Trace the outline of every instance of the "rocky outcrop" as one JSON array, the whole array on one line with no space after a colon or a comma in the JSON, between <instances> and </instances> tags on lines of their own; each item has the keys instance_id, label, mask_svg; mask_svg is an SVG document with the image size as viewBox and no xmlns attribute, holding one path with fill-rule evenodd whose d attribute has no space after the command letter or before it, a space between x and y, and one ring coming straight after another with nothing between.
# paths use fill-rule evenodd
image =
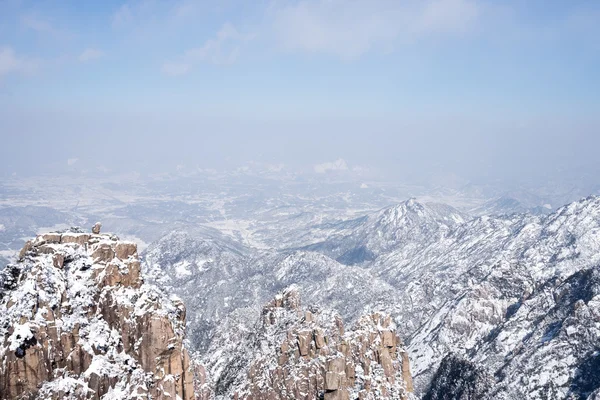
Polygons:
<instances>
[{"instance_id":1,"label":"rocky outcrop","mask_svg":"<svg viewBox=\"0 0 600 400\"><path fill-rule=\"evenodd\" d=\"M21 253L19 262L4 269L0 274L0 352L3 362L0 366L0 391L2 399L25 398L113 398L194 399L194 374L187 351L184 346L185 308L180 301L170 299L157 288L143 282L135 243L121 242L114 236L100 234L96 225L93 234L74 231L41 235L26 244Z\"/></svg>"},{"instance_id":2,"label":"rocky outcrop","mask_svg":"<svg viewBox=\"0 0 600 400\"><path fill-rule=\"evenodd\" d=\"M300 399L309 400L321 398L326 400L363 399L412 399L412 381L408 359L390 316L380 313L362 316L351 330L345 331L341 318L331 311L315 309L301 309L298 289L292 288L286 290L264 307L261 318L254 331L239 345L236 353L232 355L217 380L216 397L253 400L270 399Z\"/></svg>"}]
</instances>

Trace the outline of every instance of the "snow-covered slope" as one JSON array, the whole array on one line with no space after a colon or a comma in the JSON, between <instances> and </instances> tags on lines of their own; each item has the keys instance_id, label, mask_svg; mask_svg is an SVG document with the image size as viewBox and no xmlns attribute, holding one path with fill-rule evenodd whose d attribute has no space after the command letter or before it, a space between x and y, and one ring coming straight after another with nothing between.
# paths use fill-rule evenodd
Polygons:
<instances>
[{"instance_id":1,"label":"snow-covered slope","mask_svg":"<svg viewBox=\"0 0 600 400\"><path fill-rule=\"evenodd\" d=\"M600 198L590 197L561 208L548 216L517 215L498 217L482 217L458 223L450 229L433 229L428 238L423 238L417 228L414 242L404 242L390 251L379 253L375 260L361 265L398 290L401 296L393 311L409 345L408 349L413 365L417 390L422 393L428 386L441 361L453 352L487 368L510 398L544 398L542 387L551 383L561 399L565 398L577 376L579 365L596 351L590 346L585 346L578 340L569 346L582 346L582 354L574 358L563 352L567 361L561 362L562 367L554 366L540 354L551 348L569 345L560 343L560 336L547 336L545 351L528 337L545 334L539 326L541 318L548 318L559 327L559 322L548 316L548 310L557 306L553 295L546 296L545 301L539 300L538 291L561 293L561 284L586 270L596 267L600 261ZM574 323L586 332L583 336L596 338L597 306L593 299L589 299L588 312L592 321ZM527 384L517 382L524 376L517 371L525 367L522 361L509 361L510 352L516 349L528 355L523 359L530 363ZM510 326L514 326L506 342L497 349L485 345L493 335L499 335ZM523 312L530 317L512 323L506 322ZM371 248L383 248L388 241L382 238L380 247L371 243ZM431 226L429 218L425 217L422 227ZM352 244L358 232L347 235ZM512 375L499 370L509 371L514 362ZM563 311L565 319L572 311ZM386 237L377 232L367 242L376 236Z\"/></svg>"},{"instance_id":2,"label":"snow-covered slope","mask_svg":"<svg viewBox=\"0 0 600 400\"><path fill-rule=\"evenodd\" d=\"M423 205L412 198L396 206L390 207L358 220L351 229L346 229L346 222L340 230L325 241L308 246L309 250L322 252L329 255L342 263L349 265L367 263L374 260L379 256L400 248L408 251L438 241L454 228L468 219L467 215L447 205L431 203Z\"/></svg>"},{"instance_id":3,"label":"snow-covered slope","mask_svg":"<svg viewBox=\"0 0 600 400\"><path fill-rule=\"evenodd\" d=\"M185 308L180 301L168 297L156 287L143 282L135 244L118 240L115 236L98 234L98 229L96 235L77 231L44 234L27 243L20 255L20 261L3 269L0 274L0 350L3 359L0 365L0 393L2 399L30 398L45 399L84 399L167 398L194 399L193 370L184 344Z\"/></svg>"},{"instance_id":4,"label":"snow-covered slope","mask_svg":"<svg viewBox=\"0 0 600 400\"><path fill-rule=\"evenodd\" d=\"M408 359L390 316L379 313L363 315L350 330L345 330L342 319L331 310L312 307L301 308L298 288L290 287L280 293L264 307L252 330L242 335L234 336L236 346L228 348L227 352L217 351L211 353L206 362L218 366L218 375L212 375L216 368L209 368L206 379L213 380L214 393L204 393L201 400L209 399L215 394L217 399L300 399L309 400L321 398L329 400L356 398L367 399L412 399L412 381ZM227 331L231 335L235 335L235 331ZM226 362L220 365L220 361L225 358Z\"/></svg>"},{"instance_id":5,"label":"snow-covered slope","mask_svg":"<svg viewBox=\"0 0 600 400\"><path fill-rule=\"evenodd\" d=\"M548 215L517 214L471 218L447 206L419 203L414 200L330 227L333 233L324 240L300 250L239 250L239 245L224 245L217 236L197 239L209 243L208 247L196 246L182 257L171 254L158 260L151 246L148 255L149 265L170 277L173 291L189 302L207 305L194 309L201 319L190 318L190 329L208 335L195 345L197 357L205 363L209 375L218 380L235 351L235 343L252 333L261 304L289 285L299 284L306 302L337 310L346 321L356 321L364 311L384 309L394 316L400 334L407 344L418 394L435 398L446 389L467 394L477 391L479 397L545 399L550 390L559 400L570 395L583 398L600 387L598 375L589 371L598 365L598 305L595 282L600 261L600 198L591 196L563 207ZM215 255L215 275L200 271L197 260L203 260L208 252ZM181 264L198 273L201 281L181 277ZM458 382L455 375L463 367L470 371L469 379Z\"/></svg>"},{"instance_id":6,"label":"snow-covered slope","mask_svg":"<svg viewBox=\"0 0 600 400\"><path fill-rule=\"evenodd\" d=\"M354 320L367 309L378 309L386 305L397 303L398 295L393 287L376 277L371 272L355 266L344 265L322 254L305 251L278 252L274 251L251 251L225 237L201 235L193 236L188 233L174 232L149 247L144 254L150 277L184 300L190 312L188 318L188 337L195 349L202 353L207 350L219 325L230 323L239 324L249 328L258 316L262 306L278 292L291 285L297 285L301 288L305 301L310 304L326 306L336 309L348 321ZM234 318L235 322L228 322L227 318Z\"/></svg>"}]
</instances>

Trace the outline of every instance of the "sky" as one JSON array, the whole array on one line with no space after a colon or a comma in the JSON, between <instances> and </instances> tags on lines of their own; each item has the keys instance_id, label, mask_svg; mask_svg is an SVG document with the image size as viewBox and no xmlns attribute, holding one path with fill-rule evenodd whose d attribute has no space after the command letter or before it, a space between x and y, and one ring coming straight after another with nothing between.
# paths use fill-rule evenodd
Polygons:
<instances>
[{"instance_id":1,"label":"sky","mask_svg":"<svg viewBox=\"0 0 600 400\"><path fill-rule=\"evenodd\" d=\"M547 179L563 172L600 167L600 16L600 2L545 0L296 0L46 1L0 0L0 173L0 177L62 172L79 168L97 171L170 171L183 168L237 168L247 165L274 165L286 169L303 169L323 174L356 169L394 177L456 174L467 179Z\"/></svg>"}]
</instances>

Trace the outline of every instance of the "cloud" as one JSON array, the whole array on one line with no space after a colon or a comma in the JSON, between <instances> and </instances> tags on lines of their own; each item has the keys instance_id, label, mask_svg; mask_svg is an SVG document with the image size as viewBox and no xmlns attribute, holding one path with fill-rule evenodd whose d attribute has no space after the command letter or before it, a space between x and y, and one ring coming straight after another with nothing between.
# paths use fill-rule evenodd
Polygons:
<instances>
[{"instance_id":1,"label":"cloud","mask_svg":"<svg viewBox=\"0 0 600 400\"><path fill-rule=\"evenodd\" d=\"M466 32L479 15L480 11L479 7L473 0L435 0L427 3L416 23L416 31L423 33L457 33Z\"/></svg>"},{"instance_id":2,"label":"cloud","mask_svg":"<svg viewBox=\"0 0 600 400\"><path fill-rule=\"evenodd\" d=\"M5 48L0 48L0 77L7 74L19 70L21 67L23 61L19 60L15 54L13 49L8 47L3 47Z\"/></svg>"},{"instance_id":3,"label":"cloud","mask_svg":"<svg viewBox=\"0 0 600 400\"><path fill-rule=\"evenodd\" d=\"M229 65L235 62L239 54L241 44L253 39L253 35L243 35L230 23L225 23L217 33L215 38L208 39L201 47L189 49L185 54L185 59L209 62L215 65Z\"/></svg>"},{"instance_id":4,"label":"cloud","mask_svg":"<svg viewBox=\"0 0 600 400\"><path fill-rule=\"evenodd\" d=\"M411 41L421 37L433 34L452 34L467 31L478 15L478 7L474 0L426 0L422 1L376 0L303 0L298 2L282 1L274 3L268 13L272 23L273 33L282 48L289 51L332 54L343 59L352 60L375 48L387 49L399 40Z\"/></svg>"},{"instance_id":5,"label":"cloud","mask_svg":"<svg viewBox=\"0 0 600 400\"><path fill-rule=\"evenodd\" d=\"M131 23L133 19L132 11L129 4L123 4L118 8L112 16L112 23L113 27L120 27L125 26Z\"/></svg>"},{"instance_id":6,"label":"cloud","mask_svg":"<svg viewBox=\"0 0 600 400\"><path fill-rule=\"evenodd\" d=\"M74 34L67 29L64 28L65 24L52 24L48 19L34 15L26 15L21 18L21 24L26 28L35 32L45 39L49 37L53 40L56 40L64 42L74 38ZM55 25L61 26L59 28Z\"/></svg>"},{"instance_id":7,"label":"cloud","mask_svg":"<svg viewBox=\"0 0 600 400\"><path fill-rule=\"evenodd\" d=\"M70 166L71 166L78 162L79 159L77 158L69 158L67 161L67 165Z\"/></svg>"},{"instance_id":8,"label":"cloud","mask_svg":"<svg viewBox=\"0 0 600 400\"><path fill-rule=\"evenodd\" d=\"M87 48L80 54L79 59L80 62L86 62L98 59L104 56L104 52L100 50L92 48Z\"/></svg>"},{"instance_id":9,"label":"cloud","mask_svg":"<svg viewBox=\"0 0 600 400\"><path fill-rule=\"evenodd\" d=\"M58 32L49 22L36 16L29 15L22 17L21 22L26 28L30 29L39 33L50 34L57 34Z\"/></svg>"},{"instance_id":10,"label":"cloud","mask_svg":"<svg viewBox=\"0 0 600 400\"><path fill-rule=\"evenodd\" d=\"M176 76L185 74L191 71L193 65L197 63L204 62L216 65L230 65L236 62L243 45L255 37L251 34L242 34L230 23L225 23L216 34L214 38L207 39L202 46L190 49L185 52L179 61L170 61L163 63L162 70L166 75Z\"/></svg>"},{"instance_id":11,"label":"cloud","mask_svg":"<svg viewBox=\"0 0 600 400\"><path fill-rule=\"evenodd\" d=\"M36 66L34 62L18 56L15 52L11 47L0 47L0 79L4 76L13 73L28 73L34 70Z\"/></svg>"},{"instance_id":12,"label":"cloud","mask_svg":"<svg viewBox=\"0 0 600 400\"><path fill-rule=\"evenodd\" d=\"M342 171L349 170L346 161L341 158L337 160L332 162L327 162L320 164L314 165L314 171L321 174L326 173L332 171Z\"/></svg>"},{"instance_id":13,"label":"cloud","mask_svg":"<svg viewBox=\"0 0 600 400\"><path fill-rule=\"evenodd\" d=\"M191 65L187 63L183 63L165 62L162 67L162 71L166 74L172 76L178 76L183 75L187 73L191 70Z\"/></svg>"}]
</instances>

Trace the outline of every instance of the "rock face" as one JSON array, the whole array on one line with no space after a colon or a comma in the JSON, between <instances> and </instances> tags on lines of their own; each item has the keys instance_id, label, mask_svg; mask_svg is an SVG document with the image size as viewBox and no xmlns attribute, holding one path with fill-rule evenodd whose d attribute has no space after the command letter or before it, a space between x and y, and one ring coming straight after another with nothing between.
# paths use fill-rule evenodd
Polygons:
<instances>
[{"instance_id":1,"label":"rock face","mask_svg":"<svg viewBox=\"0 0 600 400\"><path fill-rule=\"evenodd\" d=\"M292 287L284 291L264 307L256 328L241 341L216 380L215 389L216 398L253 399L300 399L309 400L321 398L329 400L360 399L412 399L412 381L408 359L391 318L381 313L374 313L361 317L351 331L345 331L341 318L330 311L316 309L306 310L301 309L298 290ZM200 398L207 400L210 396Z\"/></svg>"},{"instance_id":2,"label":"rock face","mask_svg":"<svg viewBox=\"0 0 600 400\"><path fill-rule=\"evenodd\" d=\"M10 265L0 272L0 352L3 361L0 365L0 392L2 399L22 398L81 399L117 398L194 399L193 371L187 351L183 345L186 310L180 301L170 299L157 288L143 282L135 244L122 242L114 236L76 232L43 234L26 244L17 264Z\"/></svg>"}]
</instances>

